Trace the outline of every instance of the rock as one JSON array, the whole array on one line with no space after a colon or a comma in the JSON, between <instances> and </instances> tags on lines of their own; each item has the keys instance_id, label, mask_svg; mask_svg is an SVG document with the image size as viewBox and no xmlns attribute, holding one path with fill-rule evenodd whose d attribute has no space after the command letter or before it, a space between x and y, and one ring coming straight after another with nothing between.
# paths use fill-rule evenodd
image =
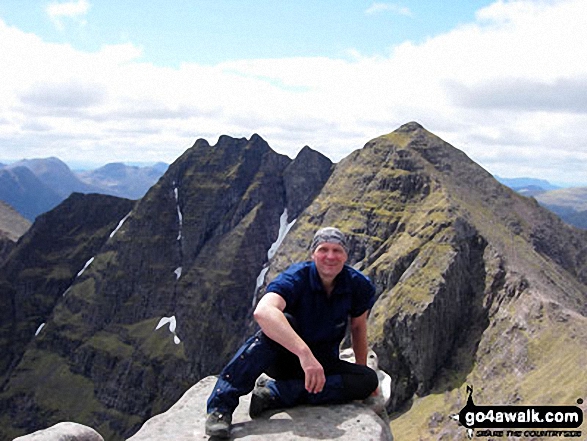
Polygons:
<instances>
[{"instance_id":1,"label":"rock","mask_svg":"<svg viewBox=\"0 0 587 441\"><path fill-rule=\"evenodd\" d=\"M325 184L332 172L333 164L327 157L307 146L300 151L295 160L290 163L284 171L283 175L287 202L288 215L290 220L298 217L301 213L311 202Z\"/></svg>"},{"instance_id":2,"label":"rock","mask_svg":"<svg viewBox=\"0 0 587 441\"><path fill-rule=\"evenodd\" d=\"M104 441L103 437L94 430L86 426L72 422L62 422L43 430L40 430L31 434L19 437L12 441Z\"/></svg>"},{"instance_id":3,"label":"rock","mask_svg":"<svg viewBox=\"0 0 587 441\"><path fill-rule=\"evenodd\" d=\"M248 415L250 395L243 397L233 416L233 438L249 441L269 441L273 440L288 441L320 439L321 440L335 439L339 441L374 440L389 441L393 439L389 426L370 409L360 403L326 406L300 406L275 413L269 417L251 420ZM139 431L126 441L159 441L166 440L183 441L204 440L209 439L205 433L206 401L216 381L216 377L210 375L199 382L185 393L183 397L166 412L148 420Z\"/></svg>"}]
</instances>

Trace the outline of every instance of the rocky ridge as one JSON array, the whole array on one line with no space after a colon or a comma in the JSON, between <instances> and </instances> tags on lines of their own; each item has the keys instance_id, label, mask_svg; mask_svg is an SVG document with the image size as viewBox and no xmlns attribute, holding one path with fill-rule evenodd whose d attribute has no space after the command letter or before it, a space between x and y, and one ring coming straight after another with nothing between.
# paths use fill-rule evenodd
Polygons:
<instances>
[{"instance_id":1,"label":"rocky ridge","mask_svg":"<svg viewBox=\"0 0 587 441\"><path fill-rule=\"evenodd\" d=\"M268 278L305 255L312 232L321 225L336 224L351 236L351 262L376 281L378 298L369 321L371 339L383 369L391 374L393 395L390 411L395 413L392 429L398 439L436 439L443 436L466 436L447 418L462 408L465 383L475 384L481 401L492 403L533 402L550 403L554 400L571 404L584 393L585 383L579 379L580 354L587 349L585 326L587 291L585 274L587 233L572 228L531 199L525 198L506 188L464 154L412 122L390 134L375 139L339 163L325 188L297 221L273 261ZM567 379L562 392L556 384L542 381L554 372ZM564 354L564 367L552 362Z\"/></svg>"},{"instance_id":2,"label":"rocky ridge","mask_svg":"<svg viewBox=\"0 0 587 441\"><path fill-rule=\"evenodd\" d=\"M292 223L285 208L301 209L308 195L317 193L330 172L331 162L309 148L293 160L274 152L260 136L254 135L248 140L222 136L214 147L204 140L199 140L174 163L160 180L137 204L114 235L107 240L83 274L79 276L53 311L52 317L28 348L0 394L0 413L10 420L0 418L2 427L11 427L14 434L46 427L57 419L80 422L94 428L109 440L121 439L135 432L146 419L167 409L191 386L203 377L217 372L244 337L243 330L250 326L250 313L256 290L257 281L283 223ZM300 195L287 189L301 183L284 173L289 167L300 170L305 193ZM20 385L33 384L39 376L46 377L44 389L31 389ZM54 390L60 390L64 396L55 397ZM296 162L304 161L301 169Z\"/></svg>"},{"instance_id":3,"label":"rocky ridge","mask_svg":"<svg viewBox=\"0 0 587 441\"><path fill-rule=\"evenodd\" d=\"M232 438L254 441L301 441L305 440L376 441L392 441L393 437L388 425L368 407L360 403L332 406L302 406L282 411L275 411L254 420L248 416L250 394L243 397L233 416ZM213 388L216 381L215 377L211 376L203 379L187 391L182 398L166 412L152 418L132 437L127 441L159 441L165 439L180 441L198 439L207 439L204 426L206 418L205 403Z\"/></svg>"}]
</instances>

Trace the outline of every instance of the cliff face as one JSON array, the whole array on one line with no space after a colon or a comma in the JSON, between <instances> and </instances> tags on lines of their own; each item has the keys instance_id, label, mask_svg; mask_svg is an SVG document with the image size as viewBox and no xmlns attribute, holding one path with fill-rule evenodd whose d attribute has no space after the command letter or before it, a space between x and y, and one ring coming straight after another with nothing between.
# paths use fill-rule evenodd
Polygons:
<instances>
[{"instance_id":1,"label":"cliff face","mask_svg":"<svg viewBox=\"0 0 587 441\"><path fill-rule=\"evenodd\" d=\"M0 386L11 372L10 371L19 361L27 345L34 337L39 327L49 319L53 309L89 259L97 253L119 221L131 210L134 203L128 200L106 196L74 194L53 210L39 217L35 223L19 241L8 260L0 269L1 302L0 341L3 356L0 362Z\"/></svg>"},{"instance_id":2,"label":"cliff face","mask_svg":"<svg viewBox=\"0 0 587 441\"><path fill-rule=\"evenodd\" d=\"M249 140L222 136L214 147L201 139L171 166L167 172L134 208L132 212L95 255L91 263L75 281L55 308L52 316L11 374L0 397L0 413L5 415L1 425L10 434L24 433L48 426L56 420L74 420L95 428L108 440L121 439L137 430L146 419L166 409L200 378L217 372L244 337L243 331L248 325L258 277L268 259L268 251L279 236L280 225L288 222L287 205L302 210L308 194L316 194L330 173L331 162L319 154L308 150L298 160L306 162L296 179L306 191L302 198L288 193L293 178L286 178L286 169L300 169L297 162L274 152L261 137L255 135ZM32 387L40 376L46 379L44 388Z\"/></svg>"},{"instance_id":3,"label":"cliff face","mask_svg":"<svg viewBox=\"0 0 587 441\"><path fill-rule=\"evenodd\" d=\"M467 435L450 417L466 404L465 384L474 384L477 404L574 404L585 392L582 355L587 351L587 232L573 229L536 203L504 187L466 155L412 122L390 134L374 139L336 165L309 149L303 149L294 161L276 153L256 134L250 140L221 137L214 147L201 139L171 166L161 180L145 196L54 308L51 319L28 347L0 394L0 424L8 435L30 432L66 418L96 428L106 439L117 440L134 433L146 419L169 408L193 383L219 370L251 328L250 312L263 285L292 262L306 259L314 230L327 225L337 226L349 235L351 264L368 274L377 285L377 301L369 319L370 340L378 355L380 367L391 375L393 426L395 439L464 439ZM275 256L272 249L290 228Z\"/></svg>"}]
</instances>

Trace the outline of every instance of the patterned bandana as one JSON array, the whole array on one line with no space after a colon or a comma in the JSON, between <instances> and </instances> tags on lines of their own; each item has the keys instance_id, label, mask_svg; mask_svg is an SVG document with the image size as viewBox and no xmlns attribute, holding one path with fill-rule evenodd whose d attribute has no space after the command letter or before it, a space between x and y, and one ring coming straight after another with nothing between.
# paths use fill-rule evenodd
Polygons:
<instances>
[{"instance_id":1,"label":"patterned bandana","mask_svg":"<svg viewBox=\"0 0 587 441\"><path fill-rule=\"evenodd\" d=\"M320 244L325 243L332 243L341 245L344 249L348 255L348 248L346 238L344 234L338 229L333 227L326 227L317 231L314 236L311 246L311 252L313 253Z\"/></svg>"}]
</instances>

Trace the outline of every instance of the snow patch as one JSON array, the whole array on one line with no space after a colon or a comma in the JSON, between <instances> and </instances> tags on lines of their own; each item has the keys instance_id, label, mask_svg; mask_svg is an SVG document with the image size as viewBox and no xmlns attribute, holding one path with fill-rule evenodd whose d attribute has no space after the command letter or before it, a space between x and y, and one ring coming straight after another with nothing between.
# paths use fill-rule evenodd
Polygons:
<instances>
[{"instance_id":1,"label":"snow patch","mask_svg":"<svg viewBox=\"0 0 587 441\"><path fill-rule=\"evenodd\" d=\"M130 212L121 220L120 221L117 226L112 232L109 237L110 238L111 238L117 233L129 216L130 216L131 212Z\"/></svg>"},{"instance_id":2,"label":"snow patch","mask_svg":"<svg viewBox=\"0 0 587 441\"><path fill-rule=\"evenodd\" d=\"M174 194L176 202L176 206L178 217L179 226L179 230L177 240L181 240L182 236L183 216L179 204L179 196L178 187L174 187Z\"/></svg>"},{"instance_id":3,"label":"snow patch","mask_svg":"<svg viewBox=\"0 0 587 441\"><path fill-rule=\"evenodd\" d=\"M81 270L78 272L77 277L80 277L83 273L91 264L94 261L95 257L93 257L89 259Z\"/></svg>"},{"instance_id":4,"label":"snow patch","mask_svg":"<svg viewBox=\"0 0 587 441\"><path fill-rule=\"evenodd\" d=\"M265 266L261 271L257 279L256 288L259 289L262 287L263 283L264 283L265 277L269 269L269 266Z\"/></svg>"},{"instance_id":5,"label":"snow patch","mask_svg":"<svg viewBox=\"0 0 587 441\"><path fill-rule=\"evenodd\" d=\"M157 330L166 325L169 324L169 330L174 336L174 342L177 346L181 341L177 335L176 336L176 332L177 322L175 316L170 316L172 317L165 317L161 318L158 324L155 329L156 330Z\"/></svg>"},{"instance_id":6,"label":"snow patch","mask_svg":"<svg viewBox=\"0 0 587 441\"><path fill-rule=\"evenodd\" d=\"M257 278L255 291L253 297L252 303L252 307L254 308L257 300L257 296L259 291L263 285L264 281L265 281L265 277L269 269L269 267L267 264L261 271L258 277Z\"/></svg>"},{"instance_id":7,"label":"snow patch","mask_svg":"<svg viewBox=\"0 0 587 441\"><path fill-rule=\"evenodd\" d=\"M37 329L35 333L35 336L38 336L41 331L44 327L46 323L42 323Z\"/></svg>"},{"instance_id":8,"label":"snow patch","mask_svg":"<svg viewBox=\"0 0 587 441\"><path fill-rule=\"evenodd\" d=\"M296 219L289 223L287 222L288 218L288 213L286 208L280 217L280 226L277 239L271 246L267 253L267 257L268 261L272 259L285 238L289 231L296 221ZM256 283L256 287L253 298L252 303L253 308L256 302L258 293L260 289L263 285L265 280L266 275L269 269L269 262L263 268L257 278Z\"/></svg>"},{"instance_id":9,"label":"snow patch","mask_svg":"<svg viewBox=\"0 0 587 441\"><path fill-rule=\"evenodd\" d=\"M268 252L268 260L272 259L287 234L296 221L296 219L289 223L287 222L288 218L288 213L286 208L280 218L280 226L277 240L273 243Z\"/></svg>"}]
</instances>

